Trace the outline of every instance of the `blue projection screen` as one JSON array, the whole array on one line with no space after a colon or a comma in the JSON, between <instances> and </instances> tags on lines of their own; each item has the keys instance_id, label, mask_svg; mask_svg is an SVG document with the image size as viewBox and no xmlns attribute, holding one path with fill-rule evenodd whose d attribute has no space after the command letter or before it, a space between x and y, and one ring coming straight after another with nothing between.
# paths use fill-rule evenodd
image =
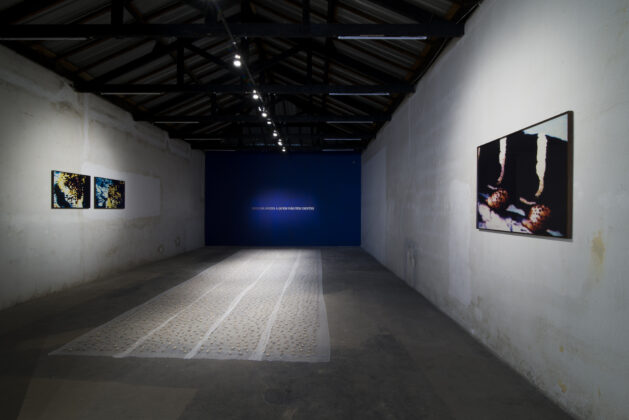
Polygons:
<instances>
[{"instance_id":1,"label":"blue projection screen","mask_svg":"<svg viewBox=\"0 0 629 420\"><path fill-rule=\"evenodd\" d=\"M322 154L270 154L207 152L206 157L206 216L205 231L206 245L289 246L315 246L360 245L360 194L361 190L360 155L356 153Z\"/></svg>"}]
</instances>

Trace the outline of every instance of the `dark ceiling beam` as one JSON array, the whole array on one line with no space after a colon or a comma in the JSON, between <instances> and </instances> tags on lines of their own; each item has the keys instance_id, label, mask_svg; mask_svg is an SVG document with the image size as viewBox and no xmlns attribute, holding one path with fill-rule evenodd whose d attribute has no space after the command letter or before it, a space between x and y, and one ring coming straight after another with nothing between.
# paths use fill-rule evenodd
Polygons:
<instances>
[{"instance_id":1,"label":"dark ceiling beam","mask_svg":"<svg viewBox=\"0 0 629 420\"><path fill-rule=\"evenodd\" d=\"M313 115L321 114L322 115L329 113L327 109L314 103L307 101L302 97L296 96L288 96L283 98L287 101ZM357 100L353 100L351 105L346 105L359 110L364 115L386 115L380 110L374 110L373 108L369 111L365 110L365 104L359 103L355 103ZM339 124L337 125L330 125L329 128L333 127L346 134L350 134L354 124ZM370 130L368 135L372 137L375 136L375 131L371 130ZM384 122L375 121L375 124L384 123Z\"/></svg>"},{"instance_id":2,"label":"dark ceiling beam","mask_svg":"<svg viewBox=\"0 0 629 420\"><path fill-rule=\"evenodd\" d=\"M205 58L230 71L230 73L211 82L214 84L223 84L234 81L237 78L241 76L241 72L234 71L234 67L229 65L219 58L192 44L184 41L184 44L187 49ZM272 68L282 62L289 57L299 52L302 48L301 46L296 46L274 57L267 61L256 61L250 68L251 72L255 75L262 71ZM189 94L184 94L178 99L174 98L168 101L167 107L171 104L175 104L179 101L183 101L189 99ZM147 58L147 63L153 59L153 55ZM133 70L132 65L129 70ZM160 110L167 109L165 108L160 108ZM161 57L159 53L157 58ZM205 77L204 75L200 75L200 77Z\"/></svg>"},{"instance_id":3,"label":"dark ceiling beam","mask_svg":"<svg viewBox=\"0 0 629 420\"><path fill-rule=\"evenodd\" d=\"M273 138L269 135L265 134L251 134L242 136L231 133L200 135L187 134L182 136L172 133L170 138L178 138L192 142L201 142L205 140L222 141L228 142L238 139L253 141L258 140L268 140ZM288 134L283 137L286 142L291 141L320 139L331 138L337 139L342 138L355 138L366 139L370 136L364 134L344 135L340 136L339 133L322 133L318 134ZM276 143L274 139L272 143Z\"/></svg>"},{"instance_id":4,"label":"dark ceiling beam","mask_svg":"<svg viewBox=\"0 0 629 420\"><path fill-rule=\"evenodd\" d=\"M212 62L220 67L230 71L230 72L234 72L234 67L230 65L220 58L212 54L201 48L196 46L191 43L185 43L186 50L187 49Z\"/></svg>"},{"instance_id":5,"label":"dark ceiling beam","mask_svg":"<svg viewBox=\"0 0 629 420\"><path fill-rule=\"evenodd\" d=\"M300 46L296 46L268 60L259 60L250 65L250 70L255 79L263 72L281 64L288 58L299 52L303 48ZM223 85L237 81L243 76L241 71L234 72L232 67L230 73L221 76L210 81L210 83ZM206 74L201 74L199 77L206 78L216 71L213 70ZM186 100L189 96L189 94L184 94L180 96L180 100Z\"/></svg>"},{"instance_id":6,"label":"dark ceiling beam","mask_svg":"<svg viewBox=\"0 0 629 420\"><path fill-rule=\"evenodd\" d=\"M185 54L183 42L180 40L178 40L176 59L176 69L177 85L182 86L184 85L185 75L186 70L185 67Z\"/></svg>"},{"instance_id":7,"label":"dark ceiling beam","mask_svg":"<svg viewBox=\"0 0 629 420\"><path fill-rule=\"evenodd\" d=\"M5 40L38 39L69 39L149 37L199 38L213 36L227 36L224 25L214 24L138 24L116 25L99 24L79 25L23 24L21 25L5 25L0 28L0 39ZM334 23L302 25L298 24L262 23L230 23L230 30L233 36L241 38L246 37L273 37L296 38L328 37L369 35L374 36L416 36L439 37L461 37L464 33L464 25L445 21L437 22L406 24L340 24Z\"/></svg>"},{"instance_id":8,"label":"dark ceiling beam","mask_svg":"<svg viewBox=\"0 0 629 420\"><path fill-rule=\"evenodd\" d=\"M189 141L192 149L216 151L227 150L232 151L236 150L243 151L268 151L279 152L280 148L276 146L275 142L265 138L247 135L241 136L232 136L218 139L210 138L206 140ZM324 137L317 135L303 135L300 137L295 137L285 141L284 145L292 151L320 151L323 149L352 149L356 151L361 151L364 147L364 141L330 142L323 141ZM305 145L304 141L309 142L311 145Z\"/></svg>"},{"instance_id":9,"label":"dark ceiling beam","mask_svg":"<svg viewBox=\"0 0 629 420\"><path fill-rule=\"evenodd\" d=\"M310 0L302 0L302 24L305 25L310 25Z\"/></svg>"},{"instance_id":10,"label":"dark ceiling beam","mask_svg":"<svg viewBox=\"0 0 629 420\"><path fill-rule=\"evenodd\" d=\"M172 65L172 63L166 63L156 67L152 67L151 71L141 74L126 82L126 84L139 84L148 79L150 79L153 84L169 84L173 79L172 74L165 75L156 79L155 76L168 72ZM186 69L189 71L203 69L207 68L207 62L199 60L191 64L186 65ZM143 104L152 102L160 97L153 96L152 99L147 99L139 102ZM199 72L194 80L203 79L204 75ZM186 60L195 56L195 52L193 52L185 57ZM203 83L202 81L197 83Z\"/></svg>"},{"instance_id":11,"label":"dark ceiling beam","mask_svg":"<svg viewBox=\"0 0 629 420\"><path fill-rule=\"evenodd\" d=\"M267 70L300 52L304 47L300 45L297 45L267 60L261 61L257 61L250 66L250 69L253 74L262 72Z\"/></svg>"},{"instance_id":12,"label":"dark ceiling beam","mask_svg":"<svg viewBox=\"0 0 629 420\"><path fill-rule=\"evenodd\" d=\"M182 108L195 101L198 101L202 96L195 94L193 95L180 95L160 103L155 106L150 108L146 113L141 116L136 115L137 118L145 118L170 110ZM240 114L248 112L248 106L250 106L252 102L250 100L244 101L242 97L238 97L236 103L232 106L220 109L221 112L227 114ZM214 99L211 98L211 103L213 106L213 113L218 112L218 102L213 94ZM270 108L277 100L277 98L272 98L266 103Z\"/></svg>"},{"instance_id":13,"label":"dark ceiling beam","mask_svg":"<svg viewBox=\"0 0 629 420\"><path fill-rule=\"evenodd\" d=\"M174 108L182 106L194 101L195 101L204 96L200 93L191 95L187 94L180 94L171 98L162 101L149 107L144 107L147 109L147 113L152 114L156 114L170 110ZM149 97L152 98L156 98L161 99L159 96Z\"/></svg>"},{"instance_id":14,"label":"dark ceiling beam","mask_svg":"<svg viewBox=\"0 0 629 420\"><path fill-rule=\"evenodd\" d=\"M338 0L328 0L328 3L326 17L327 23L334 23L336 20L336 16L337 6ZM323 81L326 85L329 83L330 69L331 60L329 55L324 55L324 70ZM334 42L332 38L326 38L324 49L327 51L335 51ZM326 108L327 101L327 97L324 97L323 102L323 108ZM312 47L311 49L308 51L312 51Z\"/></svg>"},{"instance_id":15,"label":"dark ceiling beam","mask_svg":"<svg viewBox=\"0 0 629 420\"><path fill-rule=\"evenodd\" d=\"M107 39L103 38L94 41L86 42L63 51L57 56L60 58L65 58L77 53L81 52L89 48L92 48L102 43L107 41ZM136 19L137 23L150 23L151 20L158 18L179 8L182 4L170 5L164 7L150 13L145 16L143 22ZM85 23L90 20L98 14L109 11L110 7L109 5L104 5L92 14L85 16L74 22L70 22L69 24L76 24ZM123 54L135 48L153 41L150 39L143 39L131 46L117 51L117 53ZM92 67L110 59L110 56L106 56L86 66L88 67ZM124 6L132 13L133 8L130 1L127 1Z\"/></svg>"},{"instance_id":16,"label":"dark ceiling beam","mask_svg":"<svg viewBox=\"0 0 629 420\"><path fill-rule=\"evenodd\" d=\"M446 21L425 10L403 0L367 0L370 2L384 8L403 16L410 18L418 22L444 22Z\"/></svg>"},{"instance_id":17,"label":"dark ceiling beam","mask_svg":"<svg viewBox=\"0 0 629 420\"><path fill-rule=\"evenodd\" d=\"M228 144L217 142L195 142L191 144L192 149L213 152L254 151L258 153L264 152L281 153L279 148L273 143L269 144L267 143L263 144L251 143L254 139L249 139L250 143L236 146L235 144ZM319 152L325 149L343 149L342 152L350 151L346 149L351 149L351 152L361 152L364 148L362 144L339 146L341 145L332 146L324 148L318 145L303 145L299 144L291 145L285 144L291 153L306 152ZM242 138L234 138L233 141L240 141L245 144L246 138L243 142Z\"/></svg>"},{"instance_id":18,"label":"dark ceiling beam","mask_svg":"<svg viewBox=\"0 0 629 420\"><path fill-rule=\"evenodd\" d=\"M390 120L391 116L387 114L376 114L372 115L354 115L350 116L344 115L274 115L273 120L279 123L284 123L289 124L293 123L297 124L304 123L323 123L331 121L345 123L349 123L354 122L358 123L385 122ZM218 114L220 115L200 116L189 115L181 116L141 116L135 117L136 121L142 121L153 122L157 121L186 122L198 122L202 123L221 122L231 122L264 123L258 115L252 115Z\"/></svg>"},{"instance_id":19,"label":"dark ceiling beam","mask_svg":"<svg viewBox=\"0 0 629 420\"><path fill-rule=\"evenodd\" d=\"M217 21L216 8L213 3L219 2L216 0L208 1L206 0L181 0L182 3L186 5L196 9L201 12L204 17L205 23L214 23Z\"/></svg>"},{"instance_id":20,"label":"dark ceiling beam","mask_svg":"<svg viewBox=\"0 0 629 420\"><path fill-rule=\"evenodd\" d=\"M125 0L111 0L111 25L122 25L124 22L124 14Z\"/></svg>"},{"instance_id":21,"label":"dark ceiling beam","mask_svg":"<svg viewBox=\"0 0 629 420\"><path fill-rule=\"evenodd\" d=\"M19 2L0 12L0 24L6 25L19 21L63 2L65 0L28 0Z\"/></svg>"},{"instance_id":22,"label":"dark ceiling beam","mask_svg":"<svg viewBox=\"0 0 629 420\"><path fill-rule=\"evenodd\" d=\"M161 93L200 93L204 92L226 94L245 94L251 92L247 86L240 85L208 84L188 84L184 85L168 84L95 84L91 83L77 84L74 88L79 92L89 92L113 94L118 93L132 94ZM281 94L286 95L309 94L315 95L324 94L346 94L350 96L364 94L393 93L411 93L415 90L412 85L400 83L385 85L326 85L320 84L306 85L279 85L275 84L256 86L259 92L267 94Z\"/></svg>"},{"instance_id":23,"label":"dark ceiling beam","mask_svg":"<svg viewBox=\"0 0 629 420\"><path fill-rule=\"evenodd\" d=\"M336 50L333 45L331 46L316 42L308 42L301 40L296 42L305 49L312 48L312 51L320 56L324 59L330 59L334 62L350 69L355 72L358 72L373 79L386 83L400 83L402 81L384 71L375 68L369 65L367 62L358 60L350 57Z\"/></svg>"},{"instance_id":24,"label":"dark ceiling beam","mask_svg":"<svg viewBox=\"0 0 629 420\"><path fill-rule=\"evenodd\" d=\"M178 85L183 85L185 82L185 76L187 75L191 82L197 83L201 83L201 82L193 70L192 66L187 66L185 63L186 58L185 51L185 45L193 43L189 40L177 39L175 43L177 47L177 53L169 49L168 40L157 38L157 44L170 50L167 52L176 64L176 81ZM131 0L125 0L125 6L136 21L142 24L148 24L149 22L145 16L131 3ZM137 80L132 82L130 81L127 83L137 83ZM186 23L191 23L189 19Z\"/></svg>"},{"instance_id":25,"label":"dark ceiling beam","mask_svg":"<svg viewBox=\"0 0 629 420\"><path fill-rule=\"evenodd\" d=\"M244 111L241 115L245 118L252 117L253 122L239 121L227 121L223 123L219 121L205 122L201 121L197 124L185 124L175 129L177 123L173 121L164 120L156 118L155 123L168 130L171 137L179 138L190 137L238 136L242 135L241 129L245 127L252 128L256 128L261 131L253 134L260 136L265 136L270 138L271 133L267 130L267 126L261 122L259 117L251 116L251 109L240 109ZM307 123L324 129L319 131L327 136L338 137L373 137L373 133L371 129L365 130L365 124L373 125L366 121L364 122L349 124L327 124L323 122ZM289 133L286 131L290 126L297 125L302 125L306 123L275 121L278 125L278 129L283 137L299 135L296 133ZM163 124L167 124L173 129L169 130ZM208 127L207 123L213 125ZM305 134L314 134L311 132Z\"/></svg>"},{"instance_id":26,"label":"dark ceiling beam","mask_svg":"<svg viewBox=\"0 0 629 420\"><path fill-rule=\"evenodd\" d=\"M162 57L178 47L178 42L172 42L168 45L156 44L155 48L149 53L135 59L110 71L91 80L89 84L93 86L98 86L108 81L125 74Z\"/></svg>"},{"instance_id":27,"label":"dark ceiling beam","mask_svg":"<svg viewBox=\"0 0 629 420\"><path fill-rule=\"evenodd\" d=\"M324 96L324 98L328 98L329 103L333 97L337 101L338 101L357 110L361 113L367 115L373 114L375 112L384 112L376 103L377 110L374 107L373 101L363 101L354 96ZM297 72L285 65L281 65L276 68L275 73L277 76L288 79L296 83L306 84L307 82L304 77L304 75ZM306 101L302 101L300 97L294 96L286 96L285 98L290 102L309 112L314 113L312 110L313 105ZM330 112L320 111L317 113L325 114Z\"/></svg>"}]
</instances>

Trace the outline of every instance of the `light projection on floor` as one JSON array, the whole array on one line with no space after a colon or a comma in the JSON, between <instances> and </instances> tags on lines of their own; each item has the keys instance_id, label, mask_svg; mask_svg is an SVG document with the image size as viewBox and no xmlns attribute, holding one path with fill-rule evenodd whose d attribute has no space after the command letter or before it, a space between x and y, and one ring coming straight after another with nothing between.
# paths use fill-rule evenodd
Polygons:
<instances>
[{"instance_id":1,"label":"light projection on floor","mask_svg":"<svg viewBox=\"0 0 629 420\"><path fill-rule=\"evenodd\" d=\"M328 326L322 287L321 255L319 250L253 250L240 251L196 276L76 339L50 354L63 355L85 355L123 357L163 357L189 359L241 359L262 361L329 362L330 354Z\"/></svg>"}]
</instances>

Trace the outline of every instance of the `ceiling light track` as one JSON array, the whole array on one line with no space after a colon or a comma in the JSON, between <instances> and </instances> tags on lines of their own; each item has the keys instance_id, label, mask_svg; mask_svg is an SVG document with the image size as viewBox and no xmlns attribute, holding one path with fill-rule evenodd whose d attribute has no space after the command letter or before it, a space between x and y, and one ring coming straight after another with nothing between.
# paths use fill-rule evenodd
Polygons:
<instances>
[{"instance_id":1,"label":"ceiling light track","mask_svg":"<svg viewBox=\"0 0 629 420\"><path fill-rule=\"evenodd\" d=\"M252 100L259 104L257 107L260 117L272 131L272 138L278 138L279 134L275 123L267 111L267 107L265 106L264 99L261 93L260 88L256 86L255 80L246 62L242 59L238 48L238 44L231 30L230 26L226 20L218 2L213 2L218 17L228 35L234 50L235 50L233 63L234 67L243 70L251 87L251 94ZM278 144L282 152L286 152L286 148L282 145L282 139L278 139Z\"/></svg>"},{"instance_id":2,"label":"ceiling light track","mask_svg":"<svg viewBox=\"0 0 629 420\"><path fill-rule=\"evenodd\" d=\"M227 35L231 39L246 37L252 38L257 37L306 38L322 37L326 38L353 37L388 37L399 39L403 37L428 37L445 38L460 37L464 35L464 25L446 21L425 23L399 24L350 24L328 23L304 25L300 24L260 23L233 23L226 27L224 18L220 18L223 12L219 12L220 24L68 24L26 24L6 25L0 26L0 40L80 40L110 38L136 38L173 37L195 39ZM220 7L216 2L212 2L218 11Z\"/></svg>"},{"instance_id":3,"label":"ceiling light track","mask_svg":"<svg viewBox=\"0 0 629 420\"><path fill-rule=\"evenodd\" d=\"M350 36L338 36L337 39L342 40L426 40L428 37L424 35L414 36L396 36L374 35L360 35L356 36L351 34Z\"/></svg>"},{"instance_id":4,"label":"ceiling light track","mask_svg":"<svg viewBox=\"0 0 629 420\"><path fill-rule=\"evenodd\" d=\"M172 93L186 93L193 94L204 93L227 94L245 94L250 95L254 101L262 100L264 94L290 95L319 95L342 96L388 96L395 93L413 93L416 89L410 84L356 85L328 85L324 84L304 85L289 85L267 84L255 86L243 86L239 84L233 84L227 85L215 83L205 84L186 84L182 85L174 84L110 84L86 82L75 84L75 89L79 92L88 92L113 95L113 94L140 95ZM269 112L262 102L257 106ZM241 63L242 69L246 68L245 64Z\"/></svg>"}]
</instances>

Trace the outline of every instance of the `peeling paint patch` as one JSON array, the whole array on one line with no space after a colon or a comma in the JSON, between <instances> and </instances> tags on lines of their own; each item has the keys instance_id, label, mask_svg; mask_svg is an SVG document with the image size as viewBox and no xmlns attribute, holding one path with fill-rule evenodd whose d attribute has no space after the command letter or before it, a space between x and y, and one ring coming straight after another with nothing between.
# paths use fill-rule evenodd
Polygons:
<instances>
[{"instance_id":1,"label":"peeling paint patch","mask_svg":"<svg viewBox=\"0 0 629 420\"><path fill-rule=\"evenodd\" d=\"M594 264L602 266L605 256L605 246L602 237L601 231L599 231L597 235L593 238L591 247L592 259Z\"/></svg>"},{"instance_id":2,"label":"peeling paint patch","mask_svg":"<svg viewBox=\"0 0 629 420\"><path fill-rule=\"evenodd\" d=\"M606 250L602 234L600 229L596 236L592 239L591 244L591 278L594 283L599 283L603 276L603 267L605 259L605 254Z\"/></svg>"},{"instance_id":3,"label":"peeling paint patch","mask_svg":"<svg viewBox=\"0 0 629 420\"><path fill-rule=\"evenodd\" d=\"M110 257L118 253L119 249L120 248L116 246L116 247L111 248L106 251L105 255L108 257Z\"/></svg>"},{"instance_id":4,"label":"peeling paint patch","mask_svg":"<svg viewBox=\"0 0 629 420\"><path fill-rule=\"evenodd\" d=\"M561 389L562 393L566 393L567 389L566 383L565 385L562 381L558 381L558 384Z\"/></svg>"}]
</instances>

